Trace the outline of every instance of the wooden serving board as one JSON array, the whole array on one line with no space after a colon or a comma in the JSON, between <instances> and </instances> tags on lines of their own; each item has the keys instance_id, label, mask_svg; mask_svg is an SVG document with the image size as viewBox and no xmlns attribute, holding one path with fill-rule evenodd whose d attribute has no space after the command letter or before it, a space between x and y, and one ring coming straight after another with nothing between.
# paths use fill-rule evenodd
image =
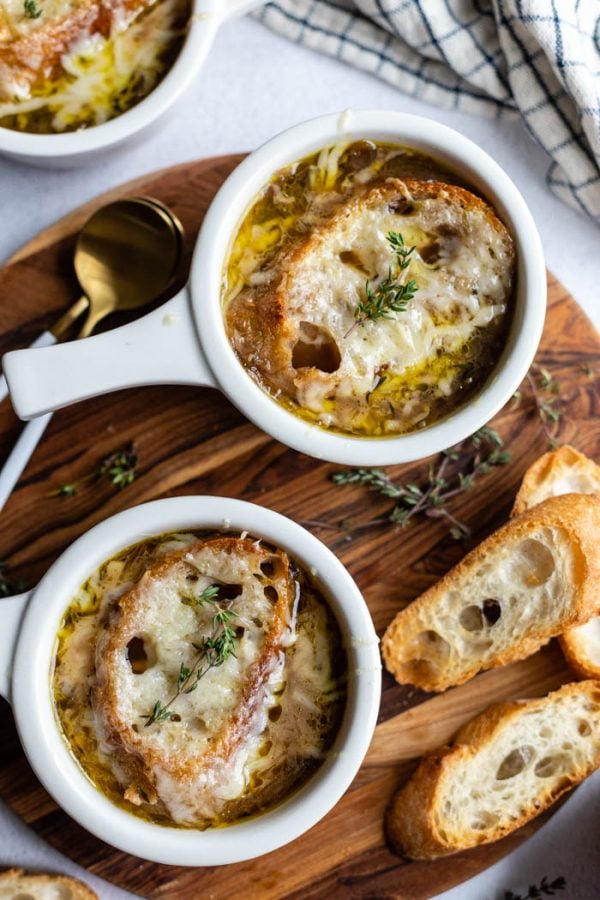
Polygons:
<instances>
[{"instance_id":1,"label":"wooden serving board","mask_svg":"<svg viewBox=\"0 0 600 900\"><path fill-rule=\"evenodd\" d=\"M539 696L572 678L555 642L530 659L483 675L438 697L398 686L385 673L379 726L364 764L348 793L325 819L293 844L249 863L197 870L156 865L121 853L88 834L64 814L37 782L22 753L8 704L0 704L0 795L40 835L92 872L145 897L190 898L426 898L467 879L514 849L541 825L539 820L500 842L436 862L412 864L391 853L384 842L383 813L396 787L408 776L420 754L447 741L462 723L495 700ZM359 487L335 487L328 478L336 468L286 448L255 428L217 391L182 387L150 387L101 397L58 412L1 516L0 557L33 586L61 551L92 525L122 509L157 497L187 494L216 494L239 497L270 507L298 521L374 517L388 512L391 502ZM441 521L419 520L404 530L391 526L352 533L313 528L347 566L364 594L380 634L398 609L431 584L473 545L507 519L523 471L549 447L526 384L520 404L509 404L493 421L512 454L512 464L494 470L452 503L451 512L473 528L473 538L465 544L452 539ZM0 273L0 303L3 324L0 351L25 346L54 321L78 293L71 264L76 231L94 209L111 198L142 193L160 198L178 213L187 229L187 253L179 274L184 282L196 234L212 195L241 157L232 156L181 165L143 178L119 188L77 210L24 247ZM600 458L600 401L597 378L583 367L600 372L600 339L565 288L549 275L549 315L537 360L561 382L562 416L559 439ZM91 483L74 496L48 496L52 489L90 473L105 456L134 440L139 450L139 476L121 493L106 481ZM7 402L0 407L0 459L9 452L22 427ZM418 482L428 468L426 462L391 468L392 476Z\"/></svg>"}]
</instances>

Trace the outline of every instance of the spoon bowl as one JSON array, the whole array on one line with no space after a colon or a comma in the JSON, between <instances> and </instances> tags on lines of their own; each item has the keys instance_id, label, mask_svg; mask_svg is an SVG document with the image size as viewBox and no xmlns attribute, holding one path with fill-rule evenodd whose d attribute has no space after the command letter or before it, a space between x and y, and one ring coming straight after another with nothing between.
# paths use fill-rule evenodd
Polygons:
<instances>
[{"instance_id":1,"label":"spoon bowl","mask_svg":"<svg viewBox=\"0 0 600 900\"><path fill-rule=\"evenodd\" d=\"M88 315L79 337L87 337L104 317L116 311L130 310L141 307L160 297L173 280L181 253L182 226L178 219L161 204L147 198L129 198L108 204L95 212L85 224L79 236L75 252L74 267L80 284L89 301Z\"/></svg>"}]
</instances>

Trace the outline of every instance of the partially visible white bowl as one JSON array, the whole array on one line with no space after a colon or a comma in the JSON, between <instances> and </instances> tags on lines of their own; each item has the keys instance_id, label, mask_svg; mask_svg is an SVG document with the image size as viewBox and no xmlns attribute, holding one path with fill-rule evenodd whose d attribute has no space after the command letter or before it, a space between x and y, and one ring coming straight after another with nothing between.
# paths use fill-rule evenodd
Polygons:
<instances>
[{"instance_id":1,"label":"partially visible white bowl","mask_svg":"<svg viewBox=\"0 0 600 900\"><path fill-rule=\"evenodd\" d=\"M33 134L0 127L0 154L34 165L56 168L64 168L88 162L103 153L140 136L173 106L201 69L220 25L228 18L243 14L265 0L191 0L192 11L188 32L180 52L173 65L159 84L141 101L129 110L102 124L77 131L52 134Z\"/></svg>"},{"instance_id":2,"label":"partially visible white bowl","mask_svg":"<svg viewBox=\"0 0 600 900\"><path fill-rule=\"evenodd\" d=\"M378 715L381 684L379 645L365 601L351 576L330 550L300 525L266 508L230 498L196 496L162 499L123 511L91 529L68 547L32 592L0 601L0 693L11 702L23 748L38 778L63 809L90 832L121 850L160 863L189 866L212 866L246 860L269 852L289 842L311 828L338 802L358 771L370 743ZM202 831L154 825L117 807L94 786L77 763L58 727L50 685L57 631L68 603L96 567L119 551L150 536L177 530L212 528L251 533L288 552L303 568L316 573L315 580L327 599L340 626L348 659L348 698L341 727L333 747L322 766L297 792L271 811L229 827Z\"/></svg>"}]
</instances>

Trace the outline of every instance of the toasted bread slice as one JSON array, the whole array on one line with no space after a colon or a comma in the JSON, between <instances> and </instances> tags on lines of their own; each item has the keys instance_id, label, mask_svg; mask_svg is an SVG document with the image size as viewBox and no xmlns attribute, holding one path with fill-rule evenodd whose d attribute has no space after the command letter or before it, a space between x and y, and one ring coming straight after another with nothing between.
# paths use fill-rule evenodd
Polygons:
<instances>
[{"instance_id":1,"label":"toasted bread slice","mask_svg":"<svg viewBox=\"0 0 600 900\"><path fill-rule=\"evenodd\" d=\"M296 590L287 556L249 539L220 537L203 540L169 556L146 572L137 584L117 600L108 615L96 651L97 682L92 696L98 730L110 750L114 773L123 785L125 798L136 804L149 802L179 824L196 824L217 815L227 801L242 796L247 780L246 765L258 752L274 690L280 687L284 648L291 638L291 627ZM205 672L191 692L178 693L182 667L193 673L211 660L201 649L215 634L215 614L220 609L230 610L229 626L236 629L234 653ZM151 714L157 702L168 707L173 716L152 721ZM198 599L209 586L219 587L217 601ZM143 642L142 666L134 664L129 654Z\"/></svg>"},{"instance_id":2,"label":"toasted bread slice","mask_svg":"<svg viewBox=\"0 0 600 900\"><path fill-rule=\"evenodd\" d=\"M513 508L513 515L531 507L549 497L573 492L594 494L600 496L600 466L568 444L545 454L530 467L525 474ZM570 666L583 678L600 678L600 618L595 617L588 622L567 631L559 637L560 644Z\"/></svg>"},{"instance_id":3,"label":"toasted bread slice","mask_svg":"<svg viewBox=\"0 0 600 900\"><path fill-rule=\"evenodd\" d=\"M121 30L145 8L150 6L156 0L44 0L38 4L41 14L35 18L26 14L22 0L7 0L0 11L0 101L26 97L33 87L39 87L56 76L61 69L61 57L73 49L78 42L93 39L96 34L106 38L115 30Z\"/></svg>"},{"instance_id":4,"label":"toasted bread slice","mask_svg":"<svg viewBox=\"0 0 600 900\"><path fill-rule=\"evenodd\" d=\"M488 204L464 188L444 183L392 178L368 188L337 207L325 222L311 227L308 237L281 251L267 272L258 272L258 283L244 288L228 305L226 316L231 344L244 365L276 393L281 392L302 408L322 417L321 423L355 431L376 402L397 404L397 416L388 414L388 430L407 430L406 416L422 423L435 399L435 386L428 377L434 366L448 394L459 384L469 361L469 353L486 329L500 328L510 298L515 262L513 239ZM418 292L405 311L356 326L355 311L365 297L365 280L374 287L388 275L393 258L386 234L400 231L406 244L415 247L408 275L418 282ZM388 379L412 376L410 386L394 382L394 396L381 384L383 372Z\"/></svg>"},{"instance_id":5,"label":"toasted bread slice","mask_svg":"<svg viewBox=\"0 0 600 900\"><path fill-rule=\"evenodd\" d=\"M512 515L517 515L550 497L571 493L600 495L600 466L570 445L564 445L545 454L529 467L524 476L512 510Z\"/></svg>"},{"instance_id":6,"label":"toasted bread slice","mask_svg":"<svg viewBox=\"0 0 600 900\"><path fill-rule=\"evenodd\" d=\"M74 877L53 874L27 873L21 868L12 868L0 873L0 900L98 900L97 894L86 885Z\"/></svg>"},{"instance_id":7,"label":"toasted bread slice","mask_svg":"<svg viewBox=\"0 0 600 900\"><path fill-rule=\"evenodd\" d=\"M440 691L469 679L479 671L503 665L529 656L554 637L575 625L585 622L600 611L600 596L596 587L600 576L600 498L586 495L570 495L552 498L513 519L484 541L437 583L398 614L386 631L383 640L383 656L388 669L400 683L410 683L426 690Z\"/></svg>"},{"instance_id":8,"label":"toasted bread slice","mask_svg":"<svg viewBox=\"0 0 600 900\"><path fill-rule=\"evenodd\" d=\"M461 729L452 744L424 758L416 772L394 799L388 813L387 830L390 841L403 854L414 859L431 859L502 838L536 816L600 766L600 683L591 680L567 685L539 700L509 702L491 706Z\"/></svg>"}]
</instances>

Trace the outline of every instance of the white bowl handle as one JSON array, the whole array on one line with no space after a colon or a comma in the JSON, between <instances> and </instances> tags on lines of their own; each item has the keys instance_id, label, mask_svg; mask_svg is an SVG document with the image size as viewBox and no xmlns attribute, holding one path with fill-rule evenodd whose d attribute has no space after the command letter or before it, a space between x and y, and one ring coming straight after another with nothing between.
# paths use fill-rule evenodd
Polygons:
<instances>
[{"instance_id":1,"label":"white bowl handle","mask_svg":"<svg viewBox=\"0 0 600 900\"><path fill-rule=\"evenodd\" d=\"M3 365L13 406L19 417L25 420L91 397L129 387L156 384L181 384L218 387L201 350L191 313L188 289L184 288L178 295L156 310L133 323L97 336L43 349L25 349L4 354Z\"/></svg>"},{"instance_id":2,"label":"white bowl handle","mask_svg":"<svg viewBox=\"0 0 600 900\"><path fill-rule=\"evenodd\" d=\"M241 16L260 6L264 5L267 0L229 0L228 4L223 9L222 13L225 18Z\"/></svg>"},{"instance_id":3,"label":"white bowl handle","mask_svg":"<svg viewBox=\"0 0 600 900\"><path fill-rule=\"evenodd\" d=\"M33 592L29 591L22 594L0 599L0 695L10 702L11 696L11 677L15 650L24 613Z\"/></svg>"}]
</instances>

